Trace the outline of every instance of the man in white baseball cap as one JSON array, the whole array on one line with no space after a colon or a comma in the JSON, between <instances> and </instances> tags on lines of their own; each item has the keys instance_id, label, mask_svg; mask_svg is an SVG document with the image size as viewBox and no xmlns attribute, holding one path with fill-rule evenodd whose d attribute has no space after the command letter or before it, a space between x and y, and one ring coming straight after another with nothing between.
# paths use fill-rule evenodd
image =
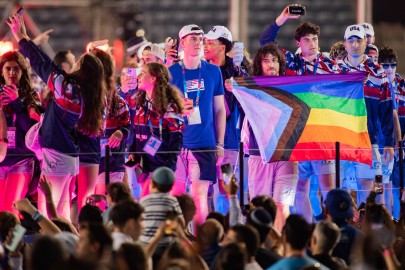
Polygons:
<instances>
[{"instance_id":1,"label":"man in white baseball cap","mask_svg":"<svg viewBox=\"0 0 405 270\"><path fill-rule=\"evenodd\" d=\"M367 72L368 76L364 83L364 98L367 110L367 122L368 132L372 146L372 166L357 162L341 161L341 172L343 176L350 166L355 166L355 178L357 179L358 193L357 195L358 203L365 202L369 191L373 187L375 175L382 175L381 167L383 162L387 164L392 161L394 154L393 146L395 145L393 134L394 130L393 117L393 105L391 101L391 93L389 89L387 77L383 69L380 65L374 63L372 59L368 57L364 54L366 47L366 33L364 27L360 24L347 26L344 36L344 45L347 52L347 55L340 64L341 70L345 72L356 72L360 71ZM377 136L380 131L384 136L384 144L383 156L380 155L377 142ZM376 198L380 203L384 197L380 196Z\"/></svg>"},{"instance_id":2,"label":"man in white baseball cap","mask_svg":"<svg viewBox=\"0 0 405 270\"><path fill-rule=\"evenodd\" d=\"M146 44L140 48L138 53L141 60L142 65L146 65L146 64L154 62L163 64L164 63L165 55L164 50L156 44Z\"/></svg>"},{"instance_id":3,"label":"man in white baseball cap","mask_svg":"<svg viewBox=\"0 0 405 270\"><path fill-rule=\"evenodd\" d=\"M367 44L374 44L375 40L375 33L372 25L368 23L363 23L362 25L364 29L365 33L366 39Z\"/></svg>"},{"instance_id":4,"label":"man in white baseball cap","mask_svg":"<svg viewBox=\"0 0 405 270\"><path fill-rule=\"evenodd\" d=\"M233 166L237 165L238 155L238 150L240 139L240 130L238 127L238 123L241 115L238 102L232 92L232 88L229 88L230 78L247 76L247 73L242 71L242 69L234 65L233 59L225 55L232 50L233 40L231 32L224 26L216 25L208 33L204 35L204 57L210 63L220 67L225 91L225 107L227 113L224 146L224 158L220 166L229 162ZM226 193L220 188L223 181L223 177L218 165L218 182L212 187L214 188L213 201L216 211L226 215L229 209L229 203L226 197ZM238 170L234 172L238 175Z\"/></svg>"},{"instance_id":5,"label":"man in white baseball cap","mask_svg":"<svg viewBox=\"0 0 405 270\"><path fill-rule=\"evenodd\" d=\"M226 113L224 103L224 91L221 73L218 67L200 59L200 53L203 46L203 30L197 25L193 24L184 26L179 32L180 44L184 53L183 60L172 65L169 69L172 76L172 84L179 88L188 103L192 104L193 110L185 120L185 127L183 133L183 147L177 161L176 180L172 190L173 195L185 194L187 179L191 184L191 195L196 205L197 211L194 220L197 226L204 222L209 211L207 198L209 187L216 179L216 165L222 161L224 154L224 138L226 122Z\"/></svg>"},{"instance_id":6,"label":"man in white baseball cap","mask_svg":"<svg viewBox=\"0 0 405 270\"><path fill-rule=\"evenodd\" d=\"M203 32L202 28L195 24L190 24L192 25L187 25L183 27L182 28L179 33L179 38L182 39L189 35L193 34L198 35L204 35L204 30Z\"/></svg>"}]
</instances>

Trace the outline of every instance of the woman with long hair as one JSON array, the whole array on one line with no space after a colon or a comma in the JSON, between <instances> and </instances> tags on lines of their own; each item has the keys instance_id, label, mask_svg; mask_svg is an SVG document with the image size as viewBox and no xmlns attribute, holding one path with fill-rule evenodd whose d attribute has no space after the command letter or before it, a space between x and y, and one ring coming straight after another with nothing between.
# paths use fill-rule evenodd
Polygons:
<instances>
[{"instance_id":1,"label":"woman with long hair","mask_svg":"<svg viewBox=\"0 0 405 270\"><path fill-rule=\"evenodd\" d=\"M24 58L18 51L11 51L2 55L0 62L0 68L1 72L0 79L0 85L3 90L0 97L3 101L2 109L6 117L7 127L7 136L0 139L4 140L8 139L7 152L6 158L0 164L0 194L2 194L0 201L0 210L13 211L12 205L14 201L21 199L25 196L34 171L34 154L25 146L25 136L27 132L37 121L37 117L30 118L30 114L38 116L38 110L40 106L39 97L31 87L27 66Z\"/></svg>"},{"instance_id":2,"label":"woman with long hair","mask_svg":"<svg viewBox=\"0 0 405 270\"><path fill-rule=\"evenodd\" d=\"M157 167L165 166L175 171L176 169L177 156L182 148L183 142L182 131L184 127L184 121L182 115L183 102L179 90L170 84L170 78L168 69L164 65L157 63L149 63L143 67L141 72L138 77L138 87L139 91L136 97L136 112L134 122L134 131L135 136L134 141L131 147L131 151L136 153L130 155L130 159L133 160L141 166L143 173L139 179L142 186L142 193L141 197L149 194L149 186L151 174Z\"/></svg>"},{"instance_id":3,"label":"woman with long hair","mask_svg":"<svg viewBox=\"0 0 405 270\"><path fill-rule=\"evenodd\" d=\"M42 149L43 160L41 168L41 174L46 176L47 180L51 183L53 199L59 214L70 221L70 211L71 193L69 188L72 177L78 174L79 162L78 153L77 130L88 136L94 136L100 133L102 125L102 113L104 109L104 93L103 68L101 63L93 54L83 54L74 65L69 75L64 72L37 46L33 43L27 35L22 17L17 14L10 17L7 23L10 27L23 55L29 59L33 69L48 85L53 96L46 109L39 133L39 143ZM46 213L45 196L39 189L38 194L38 207L41 212Z\"/></svg>"},{"instance_id":4,"label":"woman with long hair","mask_svg":"<svg viewBox=\"0 0 405 270\"><path fill-rule=\"evenodd\" d=\"M125 160L125 140L128 136L130 132L130 118L129 109L124 99L117 94L117 89L114 80L114 66L112 56L108 53L96 48L89 52L94 55L100 60L103 65L104 71L104 80L107 87L106 96L107 109L106 112L106 121L102 136L101 137L101 143L108 144L111 150L110 160L109 164L105 164L105 157L102 156L99 168L99 173L96 186L96 194L105 194L105 176L106 166L109 166L109 174L111 183L124 181L127 185L128 180L125 177L125 170L124 166Z\"/></svg>"}]
</instances>

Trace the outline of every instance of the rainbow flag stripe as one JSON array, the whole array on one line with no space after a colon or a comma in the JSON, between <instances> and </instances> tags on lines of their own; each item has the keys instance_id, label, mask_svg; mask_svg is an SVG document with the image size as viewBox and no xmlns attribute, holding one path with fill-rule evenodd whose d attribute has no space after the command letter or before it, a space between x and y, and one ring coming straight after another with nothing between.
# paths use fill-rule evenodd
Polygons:
<instances>
[{"instance_id":1,"label":"rainbow flag stripe","mask_svg":"<svg viewBox=\"0 0 405 270\"><path fill-rule=\"evenodd\" d=\"M335 159L335 142L340 142L341 146L340 159L348 160L371 164L371 146L367 128L367 113L364 99L363 82L366 77L366 73L360 72L336 75L317 75L295 76L259 77L235 78L233 92L240 103L252 128L258 143L261 156L264 162L271 162L283 160L297 161Z\"/></svg>"}]
</instances>

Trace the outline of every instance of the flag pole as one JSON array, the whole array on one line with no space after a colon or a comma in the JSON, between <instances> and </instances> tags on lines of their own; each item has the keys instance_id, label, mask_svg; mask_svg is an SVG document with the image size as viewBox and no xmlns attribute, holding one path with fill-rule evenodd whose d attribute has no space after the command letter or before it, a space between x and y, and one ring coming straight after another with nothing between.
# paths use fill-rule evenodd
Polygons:
<instances>
[{"instance_id":1,"label":"flag pole","mask_svg":"<svg viewBox=\"0 0 405 270\"><path fill-rule=\"evenodd\" d=\"M335 184L336 188L340 188L340 142L335 142L335 155L336 153L335 162Z\"/></svg>"},{"instance_id":2,"label":"flag pole","mask_svg":"<svg viewBox=\"0 0 405 270\"><path fill-rule=\"evenodd\" d=\"M110 170L109 166L110 160L110 148L108 144L107 144L105 148L105 190L107 190L107 186L109 185L110 181Z\"/></svg>"},{"instance_id":3,"label":"flag pole","mask_svg":"<svg viewBox=\"0 0 405 270\"><path fill-rule=\"evenodd\" d=\"M401 139L399 142L398 140L399 150L399 170L400 188L400 193L399 200L401 203L401 198L403 189L404 187L404 183L403 165L403 142Z\"/></svg>"},{"instance_id":4,"label":"flag pole","mask_svg":"<svg viewBox=\"0 0 405 270\"><path fill-rule=\"evenodd\" d=\"M243 212L244 206L244 155L243 142L240 142L239 149L239 190L240 194L239 198L240 202L240 206Z\"/></svg>"}]
</instances>

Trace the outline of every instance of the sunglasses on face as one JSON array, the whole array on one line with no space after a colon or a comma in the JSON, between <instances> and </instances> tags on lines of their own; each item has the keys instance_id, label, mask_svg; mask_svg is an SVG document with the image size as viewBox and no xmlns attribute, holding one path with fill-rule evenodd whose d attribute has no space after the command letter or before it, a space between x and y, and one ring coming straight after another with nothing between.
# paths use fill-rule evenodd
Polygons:
<instances>
[{"instance_id":1,"label":"sunglasses on face","mask_svg":"<svg viewBox=\"0 0 405 270\"><path fill-rule=\"evenodd\" d=\"M396 68L397 64L398 63L384 63L382 64L381 64L384 69L388 69L389 67L394 68Z\"/></svg>"}]
</instances>

